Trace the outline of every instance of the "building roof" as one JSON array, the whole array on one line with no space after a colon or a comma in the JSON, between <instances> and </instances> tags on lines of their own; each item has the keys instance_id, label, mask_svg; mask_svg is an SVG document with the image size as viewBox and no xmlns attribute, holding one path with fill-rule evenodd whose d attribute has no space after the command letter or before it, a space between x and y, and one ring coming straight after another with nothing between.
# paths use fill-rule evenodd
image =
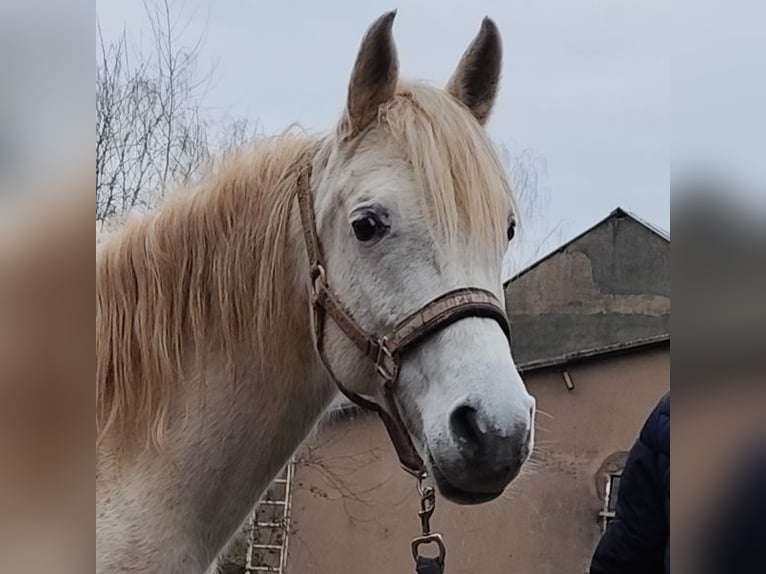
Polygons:
<instances>
[{"instance_id":1,"label":"building roof","mask_svg":"<svg viewBox=\"0 0 766 574\"><path fill-rule=\"evenodd\" d=\"M544 262L549 258L563 251L570 245L589 233L610 219L617 217L626 217L630 218L643 226L647 229L666 241L670 243L670 236L669 232L649 222L632 212L617 206L608 216L593 225L544 256L510 277L504 283L504 287L520 276L533 269Z\"/></svg>"},{"instance_id":2,"label":"building roof","mask_svg":"<svg viewBox=\"0 0 766 574\"><path fill-rule=\"evenodd\" d=\"M512 277L505 285L506 305L512 328L513 353L518 366L523 371L551 366L589 357L667 343L670 336L670 247L669 234L622 208L617 208L602 220Z\"/></svg>"}]
</instances>

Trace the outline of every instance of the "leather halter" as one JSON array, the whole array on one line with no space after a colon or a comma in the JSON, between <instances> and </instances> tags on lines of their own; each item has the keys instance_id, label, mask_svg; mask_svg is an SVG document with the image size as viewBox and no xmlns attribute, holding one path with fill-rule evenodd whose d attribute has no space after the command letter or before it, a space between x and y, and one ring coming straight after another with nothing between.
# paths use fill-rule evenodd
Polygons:
<instances>
[{"instance_id":1,"label":"leather halter","mask_svg":"<svg viewBox=\"0 0 766 574\"><path fill-rule=\"evenodd\" d=\"M323 365L338 388L347 398L362 408L376 412L383 421L404 470L418 477L425 476L425 466L413 443L409 432L402 419L394 396L402 359L406 352L427 337L462 319L476 317L493 319L499 324L506 336L510 338L510 328L505 312L496 296L487 290L473 287L451 290L434 299L401 320L383 336L365 331L344 307L329 287L315 220L313 196L310 183L311 175L311 160L306 160L298 171L297 196L302 227L310 269L310 299L315 346ZM351 391L335 376L325 354L324 343L325 321L328 316L340 329L374 364L381 381L381 390L385 406Z\"/></svg>"}]
</instances>

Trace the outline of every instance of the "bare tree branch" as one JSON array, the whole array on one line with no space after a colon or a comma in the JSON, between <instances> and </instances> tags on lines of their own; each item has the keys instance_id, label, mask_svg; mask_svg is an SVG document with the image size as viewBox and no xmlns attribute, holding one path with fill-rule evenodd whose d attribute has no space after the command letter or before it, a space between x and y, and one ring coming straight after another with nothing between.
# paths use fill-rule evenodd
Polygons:
<instances>
[{"instance_id":1,"label":"bare tree branch","mask_svg":"<svg viewBox=\"0 0 766 574\"><path fill-rule=\"evenodd\" d=\"M101 225L114 216L119 216L138 208L150 208L170 187L190 180L209 157L208 127L200 112L198 91L204 84L195 80L197 60L202 44L202 37L189 48L181 46L174 22L178 19L170 0L146 0L144 4L152 35L151 50L147 53L138 52L136 64L130 57L127 34L123 33L117 41L107 43L97 21L96 136L96 221Z\"/></svg>"},{"instance_id":2,"label":"bare tree branch","mask_svg":"<svg viewBox=\"0 0 766 574\"><path fill-rule=\"evenodd\" d=\"M504 261L504 277L509 277L541 256L543 250L560 241L561 225L557 224L552 229L548 229L547 207L550 201L548 190L540 185L541 177L545 175L547 167L544 159L527 148L514 155L506 145L498 145L500 154L516 194L520 213L517 214L519 221L519 232L510 245Z\"/></svg>"}]
</instances>

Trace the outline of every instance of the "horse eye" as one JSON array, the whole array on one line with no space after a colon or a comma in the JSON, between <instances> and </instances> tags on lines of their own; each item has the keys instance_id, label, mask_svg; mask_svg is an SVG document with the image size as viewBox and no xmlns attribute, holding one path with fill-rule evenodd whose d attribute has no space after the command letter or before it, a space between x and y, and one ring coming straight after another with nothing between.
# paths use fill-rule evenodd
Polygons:
<instances>
[{"instance_id":1,"label":"horse eye","mask_svg":"<svg viewBox=\"0 0 766 574\"><path fill-rule=\"evenodd\" d=\"M366 213L352 222L352 228L357 239L362 242L367 242L382 234L384 227L377 217L372 213Z\"/></svg>"},{"instance_id":2,"label":"horse eye","mask_svg":"<svg viewBox=\"0 0 766 574\"><path fill-rule=\"evenodd\" d=\"M507 229L507 238L509 242L512 240L515 235L516 223L515 219L512 219Z\"/></svg>"}]
</instances>

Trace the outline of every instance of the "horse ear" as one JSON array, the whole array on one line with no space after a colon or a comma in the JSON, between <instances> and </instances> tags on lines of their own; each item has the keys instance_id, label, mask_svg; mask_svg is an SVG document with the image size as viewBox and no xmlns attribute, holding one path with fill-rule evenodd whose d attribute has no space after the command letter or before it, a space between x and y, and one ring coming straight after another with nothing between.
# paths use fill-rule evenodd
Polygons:
<instances>
[{"instance_id":1,"label":"horse ear","mask_svg":"<svg viewBox=\"0 0 766 574\"><path fill-rule=\"evenodd\" d=\"M358 135L376 119L379 107L394 96L398 77L398 59L392 31L396 11L391 11L378 18L369 28L361 44L351 76L348 90L346 115L343 128L349 138Z\"/></svg>"},{"instance_id":2,"label":"horse ear","mask_svg":"<svg viewBox=\"0 0 766 574\"><path fill-rule=\"evenodd\" d=\"M501 69L502 55L502 42L498 28L490 18L485 17L483 21L479 32L467 49L461 59L446 88L451 95L462 102L472 113L481 125L485 124L492 110L498 89Z\"/></svg>"}]
</instances>

